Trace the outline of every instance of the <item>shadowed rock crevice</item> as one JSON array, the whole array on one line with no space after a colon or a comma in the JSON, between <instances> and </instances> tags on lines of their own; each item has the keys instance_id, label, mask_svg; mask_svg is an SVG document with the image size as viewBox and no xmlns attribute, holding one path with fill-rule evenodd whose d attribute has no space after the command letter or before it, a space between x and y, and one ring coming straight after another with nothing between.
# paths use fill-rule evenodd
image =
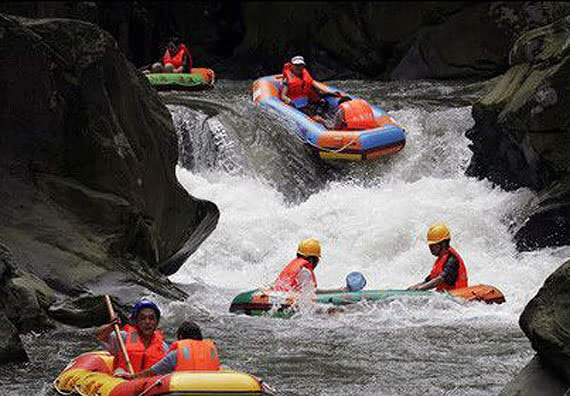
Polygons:
<instances>
[{"instance_id":1,"label":"shadowed rock crevice","mask_svg":"<svg viewBox=\"0 0 570 396\"><path fill-rule=\"evenodd\" d=\"M565 17L552 24L530 31L516 41L510 54L512 65L492 91L473 107L473 116L477 125L466 134L473 142L470 146L474 153L466 174L491 180L507 189L515 189L522 186L538 191L538 196L526 209L529 214L528 219L516 233L517 247L522 250L530 250L547 246L560 246L570 244L570 153L570 120L569 116L570 98L567 94L570 84L570 17Z\"/></svg>"},{"instance_id":2,"label":"shadowed rock crevice","mask_svg":"<svg viewBox=\"0 0 570 396\"><path fill-rule=\"evenodd\" d=\"M55 300L71 296L82 298L108 293L121 295L121 299L136 299L149 290L168 297L182 299L186 294L169 282L162 273L174 273L216 226L219 212L213 203L192 197L179 185L174 173L177 160L177 139L170 114L146 79L126 59L111 36L93 24L66 19L30 20L0 14L0 88L3 92L0 103L0 240L11 252L15 270L2 291L7 296L2 303L7 316L20 332L45 327L45 311ZM17 310L17 301L25 301L30 310ZM73 310L68 310L65 322L74 323ZM101 287L100 281L115 288Z\"/></svg>"}]
</instances>

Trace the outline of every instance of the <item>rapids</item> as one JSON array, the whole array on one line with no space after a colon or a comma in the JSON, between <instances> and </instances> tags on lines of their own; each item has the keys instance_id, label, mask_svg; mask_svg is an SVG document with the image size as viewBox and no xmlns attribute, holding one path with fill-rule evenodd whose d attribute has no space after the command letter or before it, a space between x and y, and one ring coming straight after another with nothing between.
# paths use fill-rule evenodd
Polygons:
<instances>
[{"instance_id":1,"label":"rapids","mask_svg":"<svg viewBox=\"0 0 570 396\"><path fill-rule=\"evenodd\" d=\"M482 90L460 84L426 82L386 83L364 81L336 82L337 86L382 106L408 129L407 145L399 154L367 163L325 163L316 159L290 131L286 121L252 107L248 82L219 81L213 91L196 94L163 94L179 134L180 154L177 175L180 182L192 195L215 202L222 212L217 228L172 279L191 295L185 302L167 302L157 299L164 312L161 325L171 338L179 322L188 317L200 321L205 336L216 339L224 365L260 376L284 395L418 395L495 395L535 354L518 325L519 315L550 273L562 262L566 249L549 249L519 254L511 238L523 218L525 205L534 195L526 188L508 193L487 182L464 176L471 154L464 134L473 124L470 104L480 96ZM452 229L452 244L466 260L470 284L487 283L504 291L507 301L504 305L462 304L443 298L407 298L361 305L359 309L333 317L311 314L297 316L289 320L228 314L229 303L235 294L270 282L294 255L298 240L315 236L323 245L323 257L315 272L322 289L343 286L345 275L357 269L367 277L367 288L404 288L426 277L434 261L424 241L429 224L444 220ZM22 338L30 354L30 363L0 366L0 386L10 395L47 394L51 382L73 356L97 346L89 331L64 327L45 338L29 334Z\"/></svg>"}]
</instances>

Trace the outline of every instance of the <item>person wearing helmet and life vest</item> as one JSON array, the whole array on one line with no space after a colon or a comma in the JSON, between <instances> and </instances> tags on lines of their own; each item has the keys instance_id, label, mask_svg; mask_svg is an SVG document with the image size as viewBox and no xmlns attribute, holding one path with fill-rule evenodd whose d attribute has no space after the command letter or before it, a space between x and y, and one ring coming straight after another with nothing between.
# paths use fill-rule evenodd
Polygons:
<instances>
[{"instance_id":1,"label":"person wearing helmet and life vest","mask_svg":"<svg viewBox=\"0 0 570 396\"><path fill-rule=\"evenodd\" d=\"M160 316L160 311L157 305L150 301L146 300L142 300L134 306L130 319L131 325L125 325L121 333L121 337L125 345L126 350L132 365L135 372L139 372L150 367L162 359L169 350L169 346L164 339L162 332L157 329ZM127 372L127 365L123 355L119 349L119 344L116 335L113 331L113 326L119 323L118 317L108 324L100 327L96 330L96 337L103 345L114 357L114 373Z\"/></svg>"},{"instance_id":2,"label":"person wearing helmet and life vest","mask_svg":"<svg viewBox=\"0 0 570 396\"><path fill-rule=\"evenodd\" d=\"M188 49L181 41L180 37L173 37L169 42L161 60L161 61L154 63L151 67L151 73L191 73L192 65L192 58ZM148 70L143 73L148 73Z\"/></svg>"},{"instance_id":3,"label":"person wearing helmet and life vest","mask_svg":"<svg viewBox=\"0 0 570 396\"><path fill-rule=\"evenodd\" d=\"M177 371L220 371L220 361L217 348L213 341L209 339L203 339L202 333L200 327L194 322L190 320L184 322L178 327L177 336L178 341L172 344L168 353L163 359L156 363L151 367L138 373L132 374L124 372L117 375L122 378L131 379L164 375Z\"/></svg>"},{"instance_id":4,"label":"person wearing helmet and life vest","mask_svg":"<svg viewBox=\"0 0 570 396\"><path fill-rule=\"evenodd\" d=\"M283 87L280 93L280 99L284 102L309 115L315 110L309 104L318 102L320 98L319 94L331 94L339 97L341 93L334 92L318 81L314 80L306 68L305 59L301 56L294 56L291 61L285 64L283 68Z\"/></svg>"},{"instance_id":5,"label":"person wearing helmet and life vest","mask_svg":"<svg viewBox=\"0 0 570 396\"><path fill-rule=\"evenodd\" d=\"M321 247L318 240L312 238L303 240L299 243L297 251L297 257L287 264L276 279L267 289L269 291L281 291L288 292L288 296L294 298L296 305L301 306L310 305L316 297L317 289L317 282L314 271L319 262L321 255Z\"/></svg>"},{"instance_id":6,"label":"person wearing helmet and life vest","mask_svg":"<svg viewBox=\"0 0 570 396\"><path fill-rule=\"evenodd\" d=\"M438 291L447 291L467 287L468 281L466 268L463 260L460 256L450 245L451 233L447 226L441 224L431 225L427 235L427 240L431 253L437 258L430 273L423 282L410 286L408 290L422 291L435 288Z\"/></svg>"}]
</instances>

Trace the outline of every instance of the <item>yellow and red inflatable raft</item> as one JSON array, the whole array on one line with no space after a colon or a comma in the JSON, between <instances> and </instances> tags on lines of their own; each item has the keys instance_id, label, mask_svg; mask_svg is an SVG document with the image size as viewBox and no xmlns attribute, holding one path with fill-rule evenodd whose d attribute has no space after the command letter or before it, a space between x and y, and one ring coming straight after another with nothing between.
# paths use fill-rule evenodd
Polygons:
<instances>
[{"instance_id":1,"label":"yellow and red inflatable raft","mask_svg":"<svg viewBox=\"0 0 570 396\"><path fill-rule=\"evenodd\" d=\"M56 379L52 385L59 394L67 395L96 396L131 396L142 395L147 396L168 395L172 396L191 395L274 395L274 390L258 378L247 373L226 369L218 371L189 371L175 372L167 375L133 380L126 380L112 376L113 364L113 357L108 351L95 351L85 353L75 358L71 362Z\"/></svg>"}]
</instances>

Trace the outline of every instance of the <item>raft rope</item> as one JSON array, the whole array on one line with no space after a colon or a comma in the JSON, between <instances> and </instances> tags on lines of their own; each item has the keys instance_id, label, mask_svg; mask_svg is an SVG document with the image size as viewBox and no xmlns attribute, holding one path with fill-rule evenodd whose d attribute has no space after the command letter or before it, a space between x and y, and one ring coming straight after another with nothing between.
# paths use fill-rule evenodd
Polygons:
<instances>
[{"instance_id":1,"label":"raft rope","mask_svg":"<svg viewBox=\"0 0 570 396\"><path fill-rule=\"evenodd\" d=\"M143 396L148 393L151 389L162 384L162 380L169 375L165 375L161 377L148 387L140 393L137 394L137 396Z\"/></svg>"},{"instance_id":2,"label":"raft rope","mask_svg":"<svg viewBox=\"0 0 570 396\"><path fill-rule=\"evenodd\" d=\"M55 379L52 384L54 389L60 394L63 395L70 395L74 392L73 391L67 392L62 391L59 389L59 385L58 383L59 377Z\"/></svg>"}]
</instances>

